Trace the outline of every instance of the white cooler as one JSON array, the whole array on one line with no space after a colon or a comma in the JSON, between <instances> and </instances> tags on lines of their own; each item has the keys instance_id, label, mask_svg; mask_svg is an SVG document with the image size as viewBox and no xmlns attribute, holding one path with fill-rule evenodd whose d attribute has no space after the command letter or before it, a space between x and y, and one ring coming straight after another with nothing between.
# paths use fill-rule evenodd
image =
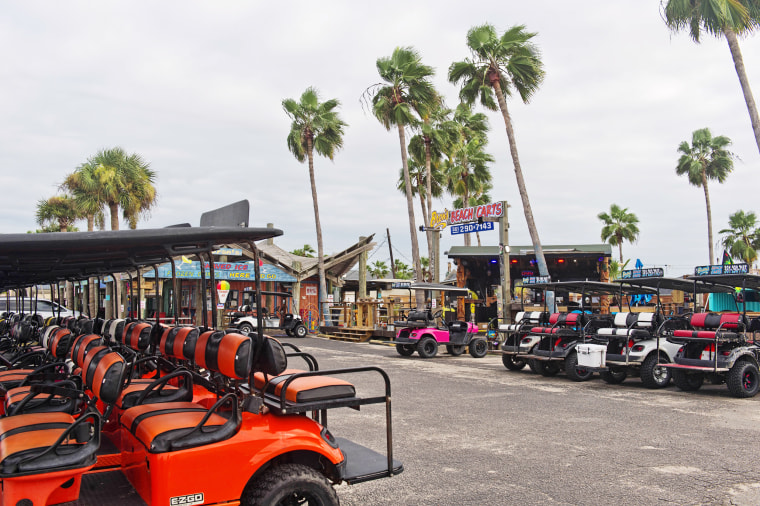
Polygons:
<instances>
[{"instance_id":1,"label":"white cooler","mask_svg":"<svg viewBox=\"0 0 760 506\"><path fill-rule=\"evenodd\" d=\"M605 367L606 365L606 354L607 346L598 344L578 344L576 348L578 356L578 365L582 367L596 368Z\"/></svg>"}]
</instances>

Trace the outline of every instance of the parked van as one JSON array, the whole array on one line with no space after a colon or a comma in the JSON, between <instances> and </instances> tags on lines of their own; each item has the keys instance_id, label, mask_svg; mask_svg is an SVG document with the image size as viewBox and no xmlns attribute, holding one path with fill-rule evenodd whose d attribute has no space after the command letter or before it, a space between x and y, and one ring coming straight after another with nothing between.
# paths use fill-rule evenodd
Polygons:
<instances>
[{"instance_id":1,"label":"parked van","mask_svg":"<svg viewBox=\"0 0 760 506\"><path fill-rule=\"evenodd\" d=\"M32 310L35 308L34 299L25 298L23 302L23 311L18 306L15 298L8 299L4 297L0 297L0 313L6 312L30 314L35 313L45 318L52 316L57 316L60 308L60 317L76 316L73 311L52 301L44 299L36 299L36 311Z\"/></svg>"}]
</instances>

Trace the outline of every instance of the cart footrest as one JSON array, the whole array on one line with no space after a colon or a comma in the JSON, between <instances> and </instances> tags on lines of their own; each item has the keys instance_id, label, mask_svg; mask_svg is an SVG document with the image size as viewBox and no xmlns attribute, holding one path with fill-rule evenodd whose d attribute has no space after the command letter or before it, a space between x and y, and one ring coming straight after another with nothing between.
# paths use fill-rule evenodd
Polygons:
<instances>
[{"instance_id":1,"label":"cart footrest","mask_svg":"<svg viewBox=\"0 0 760 506\"><path fill-rule=\"evenodd\" d=\"M336 440L341 450L346 458L343 478L347 483L352 484L368 481L391 476L403 472L403 464L393 458L391 469L389 469L388 457L368 448L353 442L347 439L338 437Z\"/></svg>"}]
</instances>

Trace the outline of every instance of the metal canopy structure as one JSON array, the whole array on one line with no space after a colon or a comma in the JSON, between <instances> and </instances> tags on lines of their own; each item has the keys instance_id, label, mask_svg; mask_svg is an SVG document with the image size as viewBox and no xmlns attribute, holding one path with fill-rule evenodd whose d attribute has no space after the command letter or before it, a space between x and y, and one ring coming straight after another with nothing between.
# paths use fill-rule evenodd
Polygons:
<instances>
[{"instance_id":1,"label":"metal canopy structure","mask_svg":"<svg viewBox=\"0 0 760 506\"><path fill-rule=\"evenodd\" d=\"M157 229L29 234L0 234L0 289L17 288L66 280L76 280L99 275L130 271L146 266L159 264L178 256L206 253L223 244L252 242L282 235L282 230L269 228L215 227L169 227Z\"/></svg>"},{"instance_id":2,"label":"metal canopy structure","mask_svg":"<svg viewBox=\"0 0 760 506\"><path fill-rule=\"evenodd\" d=\"M649 277L645 278L625 279L617 279L612 282L617 283L626 284L641 287L648 287L656 290L661 289L677 290L690 293L694 292L699 293L731 293L735 290L732 287L720 284L705 282L704 277L699 277L698 279L684 278L654 277Z\"/></svg>"},{"instance_id":3,"label":"metal canopy structure","mask_svg":"<svg viewBox=\"0 0 760 506\"><path fill-rule=\"evenodd\" d=\"M714 275L706 275L690 276L686 279L702 281L708 283L727 285L731 287L739 287L756 290L760 290L760 276L752 274L716 274Z\"/></svg>"},{"instance_id":4,"label":"metal canopy structure","mask_svg":"<svg viewBox=\"0 0 760 506\"><path fill-rule=\"evenodd\" d=\"M458 287L450 285L437 283L428 283L420 282L418 283L411 283L409 286L410 289L417 290L426 290L446 292L460 292L467 293L469 290L463 287Z\"/></svg>"}]
</instances>

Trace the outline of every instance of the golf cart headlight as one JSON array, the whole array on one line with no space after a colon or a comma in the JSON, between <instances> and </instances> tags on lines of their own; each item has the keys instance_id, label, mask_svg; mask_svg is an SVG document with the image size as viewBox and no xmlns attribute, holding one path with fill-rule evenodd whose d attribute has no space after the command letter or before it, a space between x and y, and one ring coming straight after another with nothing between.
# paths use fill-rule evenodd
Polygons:
<instances>
[{"instance_id":1,"label":"golf cart headlight","mask_svg":"<svg viewBox=\"0 0 760 506\"><path fill-rule=\"evenodd\" d=\"M413 332L409 335L412 337L416 337L417 336L417 332Z\"/></svg>"},{"instance_id":2,"label":"golf cart headlight","mask_svg":"<svg viewBox=\"0 0 760 506\"><path fill-rule=\"evenodd\" d=\"M642 345L637 345L632 348L632 352L641 352L644 350L644 346Z\"/></svg>"}]
</instances>

